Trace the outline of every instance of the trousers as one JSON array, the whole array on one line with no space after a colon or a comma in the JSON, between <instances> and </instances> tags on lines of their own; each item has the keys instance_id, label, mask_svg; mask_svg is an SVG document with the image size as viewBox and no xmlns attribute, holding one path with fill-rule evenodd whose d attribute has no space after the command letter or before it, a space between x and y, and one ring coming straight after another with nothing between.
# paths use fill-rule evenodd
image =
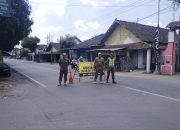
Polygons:
<instances>
[{"instance_id":1,"label":"trousers","mask_svg":"<svg viewBox=\"0 0 180 130\"><path fill-rule=\"evenodd\" d=\"M103 70L104 69L96 69L95 74L95 76L94 80L96 81L98 77L98 74L100 74L100 81L102 81L102 77L104 73Z\"/></svg>"},{"instance_id":2,"label":"trousers","mask_svg":"<svg viewBox=\"0 0 180 130\"><path fill-rule=\"evenodd\" d=\"M110 72L112 76L112 81L116 80L115 79L114 72L115 74L114 68L108 68L107 73L107 82L109 80Z\"/></svg>"},{"instance_id":3,"label":"trousers","mask_svg":"<svg viewBox=\"0 0 180 130\"><path fill-rule=\"evenodd\" d=\"M64 82L66 83L67 82L67 78L68 70L60 70L59 81L60 82L62 82L63 75L64 77Z\"/></svg>"}]
</instances>

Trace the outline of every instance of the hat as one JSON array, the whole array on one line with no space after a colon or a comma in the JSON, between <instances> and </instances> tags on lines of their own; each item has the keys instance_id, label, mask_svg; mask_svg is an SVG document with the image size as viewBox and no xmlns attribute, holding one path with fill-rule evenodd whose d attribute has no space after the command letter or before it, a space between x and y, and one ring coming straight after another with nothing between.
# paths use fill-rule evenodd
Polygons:
<instances>
[{"instance_id":1,"label":"hat","mask_svg":"<svg viewBox=\"0 0 180 130\"><path fill-rule=\"evenodd\" d=\"M80 58L83 58L81 55Z\"/></svg>"},{"instance_id":2,"label":"hat","mask_svg":"<svg viewBox=\"0 0 180 130\"><path fill-rule=\"evenodd\" d=\"M103 53L99 52L98 55L101 55Z\"/></svg>"},{"instance_id":3,"label":"hat","mask_svg":"<svg viewBox=\"0 0 180 130\"><path fill-rule=\"evenodd\" d=\"M63 53L63 56L66 56L66 53Z\"/></svg>"}]
</instances>

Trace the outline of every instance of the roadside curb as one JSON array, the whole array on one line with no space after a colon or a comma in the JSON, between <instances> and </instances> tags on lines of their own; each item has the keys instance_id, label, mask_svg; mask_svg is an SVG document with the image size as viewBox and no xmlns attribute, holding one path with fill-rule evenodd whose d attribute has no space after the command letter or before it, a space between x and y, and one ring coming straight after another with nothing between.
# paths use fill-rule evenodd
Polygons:
<instances>
[{"instance_id":1,"label":"roadside curb","mask_svg":"<svg viewBox=\"0 0 180 130\"><path fill-rule=\"evenodd\" d=\"M41 83L36 81L30 77L22 73L11 67L11 70L25 78L36 86L39 87L41 87L39 86L46 88L44 87L48 87L46 86L45 85Z\"/></svg>"}]
</instances>

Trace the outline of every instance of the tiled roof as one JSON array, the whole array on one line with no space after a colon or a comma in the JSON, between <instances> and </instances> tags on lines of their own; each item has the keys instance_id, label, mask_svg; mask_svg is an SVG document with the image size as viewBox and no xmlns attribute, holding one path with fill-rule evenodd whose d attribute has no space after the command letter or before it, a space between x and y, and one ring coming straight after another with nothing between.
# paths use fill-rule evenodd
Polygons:
<instances>
[{"instance_id":1,"label":"tiled roof","mask_svg":"<svg viewBox=\"0 0 180 130\"><path fill-rule=\"evenodd\" d=\"M57 50L61 49L60 48L60 43L58 43L50 42L46 49L46 51L50 51L52 46Z\"/></svg>"},{"instance_id":2,"label":"tiled roof","mask_svg":"<svg viewBox=\"0 0 180 130\"><path fill-rule=\"evenodd\" d=\"M53 47L57 50L61 49L60 48L60 43L52 43L54 42L51 43Z\"/></svg>"},{"instance_id":3,"label":"tiled roof","mask_svg":"<svg viewBox=\"0 0 180 130\"><path fill-rule=\"evenodd\" d=\"M144 42L153 43L155 37L155 33L157 28L152 26L140 24L138 23L130 22L118 20L116 19L106 33L103 39L103 41L104 43L107 39L112 33L116 27L120 25L121 26L125 28L134 34L140 39ZM160 35L159 39L160 43L168 43L168 29L161 28L159 29Z\"/></svg>"},{"instance_id":4,"label":"tiled roof","mask_svg":"<svg viewBox=\"0 0 180 130\"><path fill-rule=\"evenodd\" d=\"M129 50L137 50L144 49L148 49L152 47L150 44L144 43L133 43L131 44L127 44L113 45L107 45L103 47L104 49L109 48L125 48Z\"/></svg>"},{"instance_id":5,"label":"tiled roof","mask_svg":"<svg viewBox=\"0 0 180 130\"><path fill-rule=\"evenodd\" d=\"M53 46L56 50L58 50L60 49L60 44L59 43L51 42L50 42L47 47L46 50L46 51L50 51Z\"/></svg>"},{"instance_id":6,"label":"tiled roof","mask_svg":"<svg viewBox=\"0 0 180 130\"><path fill-rule=\"evenodd\" d=\"M176 29L180 29L180 21L175 21L173 22L172 22L167 25L167 28Z\"/></svg>"},{"instance_id":7,"label":"tiled roof","mask_svg":"<svg viewBox=\"0 0 180 130\"><path fill-rule=\"evenodd\" d=\"M74 45L72 48L72 49L76 49L89 48L97 46L100 46L101 45L101 41L104 36L104 34L101 34L92 38L82 42L82 43Z\"/></svg>"},{"instance_id":8,"label":"tiled roof","mask_svg":"<svg viewBox=\"0 0 180 130\"><path fill-rule=\"evenodd\" d=\"M37 49L42 50L44 50L46 47L46 45L37 45Z\"/></svg>"},{"instance_id":9,"label":"tiled roof","mask_svg":"<svg viewBox=\"0 0 180 130\"><path fill-rule=\"evenodd\" d=\"M112 48L110 49L115 48L121 48L129 50L140 50L149 49L153 49L152 45L144 42L139 42L141 43L136 43L126 44L112 45L106 45L102 48L105 49L107 49L110 48L108 49ZM164 50L165 49L165 45L162 45L161 43L160 48L160 49Z\"/></svg>"}]
</instances>

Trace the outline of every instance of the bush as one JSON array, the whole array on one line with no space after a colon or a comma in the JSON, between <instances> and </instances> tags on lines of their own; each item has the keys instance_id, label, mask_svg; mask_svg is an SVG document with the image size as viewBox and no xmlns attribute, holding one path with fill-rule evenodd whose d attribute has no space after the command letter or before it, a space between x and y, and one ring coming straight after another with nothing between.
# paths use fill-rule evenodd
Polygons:
<instances>
[{"instance_id":1,"label":"bush","mask_svg":"<svg viewBox=\"0 0 180 130\"><path fill-rule=\"evenodd\" d=\"M26 48L22 48L20 51L20 57L27 57L29 52L30 51Z\"/></svg>"}]
</instances>

